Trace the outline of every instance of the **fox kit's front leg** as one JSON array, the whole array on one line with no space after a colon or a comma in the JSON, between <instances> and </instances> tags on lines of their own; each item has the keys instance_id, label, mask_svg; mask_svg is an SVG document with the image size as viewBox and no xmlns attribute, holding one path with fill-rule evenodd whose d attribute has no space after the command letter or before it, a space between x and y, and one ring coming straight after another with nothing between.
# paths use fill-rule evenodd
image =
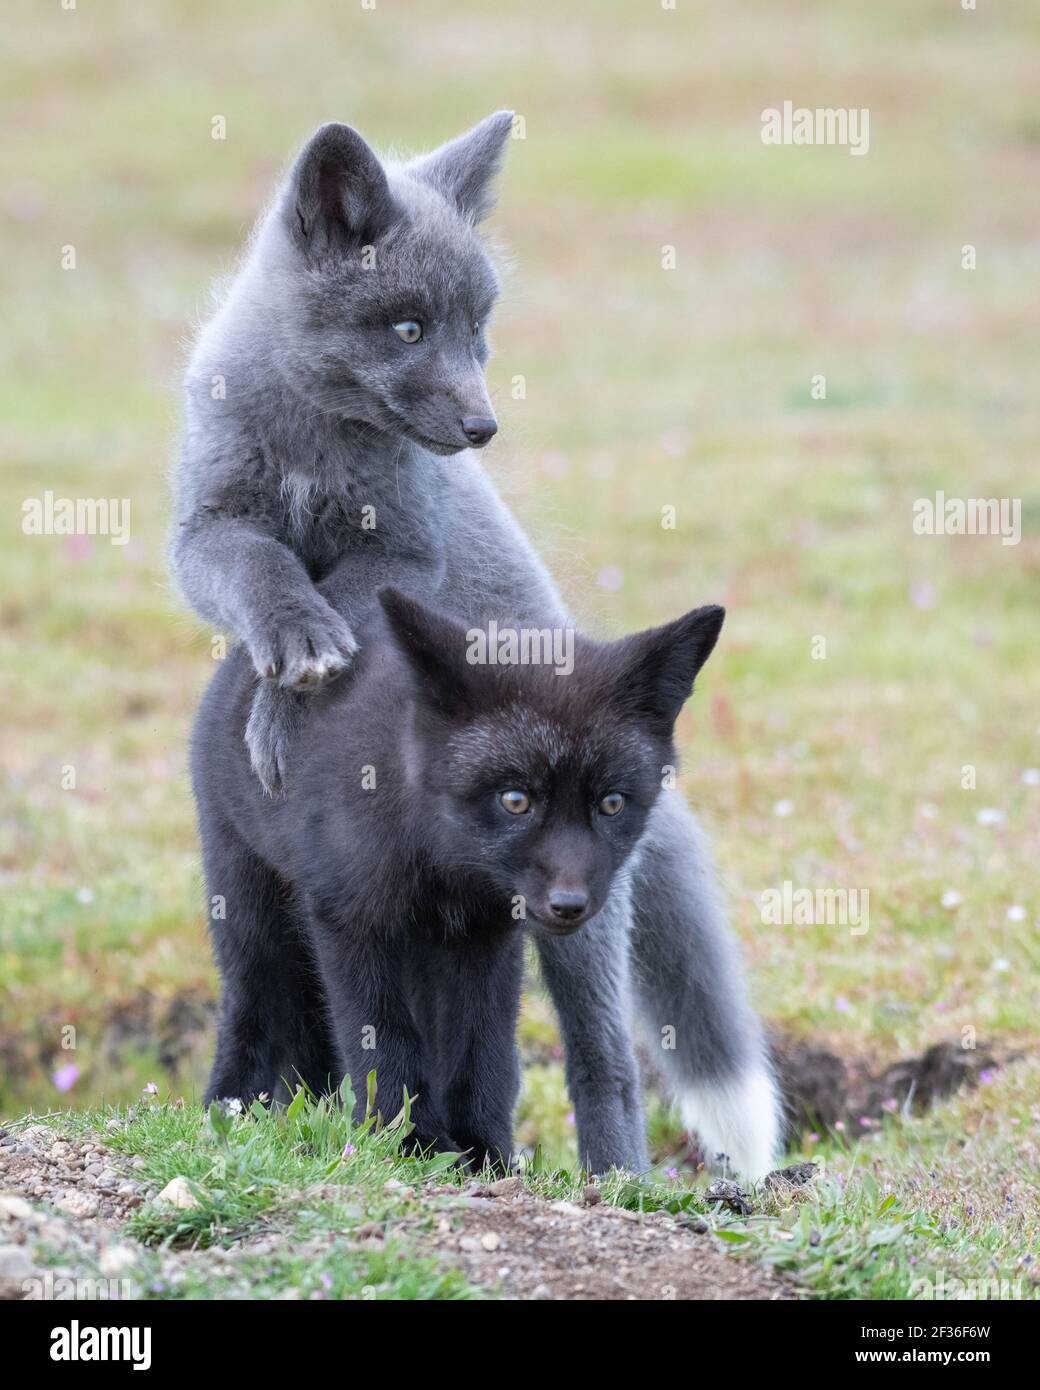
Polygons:
<instances>
[{"instance_id":1,"label":"fox kit's front leg","mask_svg":"<svg viewBox=\"0 0 1040 1390\"><path fill-rule=\"evenodd\" d=\"M307 695L279 686L270 680L259 683L254 695L244 736L253 770L268 795L275 796L283 790L288 774L291 749L302 725Z\"/></svg>"},{"instance_id":2,"label":"fox kit's front leg","mask_svg":"<svg viewBox=\"0 0 1040 1390\"><path fill-rule=\"evenodd\" d=\"M376 605L379 587L392 581L407 590L416 588L426 593L436 588L444 570L438 546L432 542L422 556L371 549L354 550L342 558L334 571L317 586L316 593L348 623L360 623L367 611ZM289 770L291 750L306 713L306 696L298 693L301 687L266 680L259 685L254 696L245 736L254 771L269 796L283 791Z\"/></svg>"},{"instance_id":3,"label":"fox kit's front leg","mask_svg":"<svg viewBox=\"0 0 1040 1390\"><path fill-rule=\"evenodd\" d=\"M299 558L279 541L244 518L228 515L215 508L201 507L181 523L174 545L173 559L176 576L187 599L201 615L229 629L245 643L258 675L288 691L313 689L344 671L358 648L349 624L315 587Z\"/></svg>"}]
</instances>

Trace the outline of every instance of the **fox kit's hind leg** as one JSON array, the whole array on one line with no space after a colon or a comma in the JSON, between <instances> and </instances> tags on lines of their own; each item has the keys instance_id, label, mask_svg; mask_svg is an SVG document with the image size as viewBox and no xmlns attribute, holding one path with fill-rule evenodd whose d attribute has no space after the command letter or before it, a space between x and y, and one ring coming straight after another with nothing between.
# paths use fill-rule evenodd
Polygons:
<instances>
[{"instance_id":1,"label":"fox kit's hind leg","mask_svg":"<svg viewBox=\"0 0 1040 1390\"><path fill-rule=\"evenodd\" d=\"M619 884L606 908L575 934L565 937L536 936L542 971L556 1007L565 1044L566 1080L575 1115L581 1166L600 1174L613 1166L639 1172L648 1168L640 1081L629 1024L628 947L628 907L624 886Z\"/></svg>"},{"instance_id":2,"label":"fox kit's hind leg","mask_svg":"<svg viewBox=\"0 0 1040 1390\"><path fill-rule=\"evenodd\" d=\"M246 848L235 832L212 814L202 816L203 845L212 934L223 981L216 1055L206 1095L206 1103L215 1098L238 1098L247 1104L263 1093L275 1100L286 1096L283 1079L291 1089L301 1078L318 1095L339 1084L342 1072L327 1022L324 994L296 912L286 898L284 887L270 869Z\"/></svg>"},{"instance_id":3,"label":"fox kit's hind leg","mask_svg":"<svg viewBox=\"0 0 1040 1390\"><path fill-rule=\"evenodd\" d=\"M756 1180L775 1166L781 1141L781 1110L778 1089L768 1063L760 1026L746 996L739 963L717 896L710 856L695 819L677 793L666 792L655 807L633 876L634 930L632 946L634 984L639 1013L655 1063L676 1097L685 1126L699 1137L709 1159L725 1154L730 1169Z\"/></svg>"}]
</instances>

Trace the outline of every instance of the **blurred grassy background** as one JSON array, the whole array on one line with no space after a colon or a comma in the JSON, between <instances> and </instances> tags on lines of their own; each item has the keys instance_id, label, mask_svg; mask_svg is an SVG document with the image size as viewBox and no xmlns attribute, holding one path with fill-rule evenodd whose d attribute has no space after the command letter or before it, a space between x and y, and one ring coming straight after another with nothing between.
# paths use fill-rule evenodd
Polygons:
<instances>
[{"instance_id":1,"label":"blurred grassy background","mask_svg":"<svg viewBox=\"0 0 1040 1390\"><path fill-rule=\"evenodd\" d=\"M166 478L176 433L179 370L192 327L295 145L324 119L347 119L381 146L428 147L505 104L524 116L527 138L512 142L493 231L511 260L490 375L504 427L485 460L592 627L608 632L651 623L710 599L729 606L727 631L682 726L687 789L712 832L763 1014L787 1030L879 1062L975 1027L981 1037L1028 1043L1038 1011L1040 768L1036 343L1040 126L1035 99L1040 14L1024 1L965 13L955 1L661 7L657 0L533 3L199 3L14 4L5 17L3 334L0 625L4 687L0 959L0 1110L132 1098L146 1079L186 1092L205 1077L213 986L185 753L192 710L211 671L210 635L178 607L165 573ZM570 1140L553 1024L535 995L523 1024L530 1058L523 1130L565 1156ZM870 152L763 146L760 114L783 103L870 108ZM131 498L132 542L21 535L22 501L43 494ZM912 501L935 494L1023 498L1023 539L915 537ZM761 924L757 895L783 884L870 890L870 932ZM986 1128L988 1170L1036 1160L1036 1070L1004 1107L949 1112L950 1133ZM977 247L978 269L961 269L963 245ZM826 375L827 400L810 397L813 375ZM977 768L977 789L961 789L963 765ZM826 637L826 660L811 659L813 637ZM211 139L213 117L226 118L227 139ZM893 1172L909 1160L892 1141Z\"/></svg>"}]
</instances>

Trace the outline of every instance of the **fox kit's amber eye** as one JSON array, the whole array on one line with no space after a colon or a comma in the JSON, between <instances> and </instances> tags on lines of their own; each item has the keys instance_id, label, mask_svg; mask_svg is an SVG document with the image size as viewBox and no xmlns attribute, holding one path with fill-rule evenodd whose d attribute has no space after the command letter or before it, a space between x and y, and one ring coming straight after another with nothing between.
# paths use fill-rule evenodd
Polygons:
<instances>
[{"instance_id":1,"label":"fox kit's amber eye","mask_svg":"<svg viewBox=\"0 0 1040 1390\"><path fill-rule=\"evenodd\" d=\"M500 799L501 803L506 810L515 815L522 815L529 811L531 804L530 799L526 793L516 790L511 790L502 793Z\"/></svg>"},{"instance_id":2,"label":"fox kit's amber eye","mask_svg":"<svg viewBox=\"0 0 1040 1390\"><path fill-rule=\"evenodd\" d=\"M408 320L393 324L394 332L406 343L411 344L418 342L422 337L423 331L422 326L418 321Z\"/></svg>"},{"instance_id":3,"label":"fox kit's amber eye","mask_svg":"<svg viewBox=\"0 0 1040 1390\"><path fill-rule=\"evenodd\" d=\"M620 813L624 805L624 796L619 793L610 793L602 799L599 805L599 809L602 814L613 817Z\"/></svg>"}]
</instances>

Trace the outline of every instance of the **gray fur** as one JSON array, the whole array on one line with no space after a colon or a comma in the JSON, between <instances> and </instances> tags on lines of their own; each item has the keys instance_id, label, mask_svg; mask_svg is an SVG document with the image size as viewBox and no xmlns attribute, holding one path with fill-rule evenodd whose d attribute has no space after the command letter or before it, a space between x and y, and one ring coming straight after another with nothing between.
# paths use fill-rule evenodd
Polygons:
<instances>
[{"instance_id":1,"label":"gray fur","mask_svg":"<svg viewBox=\"0 0 1040 1390\"><path fill-rule=\"evenodd\" d=\"M177 476L173 569L183 594L201 616L243 640L260 679L246 733L253 766L267 788L276 790L292 777L293 733L307 713L305 690L337 676L351 663L355 637L382 584L391 582L465 621L546 627L566 624L567 616L549 574L458 432L461 417L492 415L482 370L488 353L483 330L497 292L497 275L476 233L509 130L509 113L498 113L440 151L407 164L380 163L357 133L338 125L323 127L305 147L256 232L238 275L213 318L202 329L187 372L184 436ZM671 1087L712 1146L723 1132L737 1167L756 1168L776 1140L775 1096L757 1019L749 1006L694 817L675 793L660 798L633 881L632 987L640 1017ZM541 944L543 969L561 1019L582 1155L641 1163L643 1135L635 1136L628 1063L612 1071L601 1059L618 1056L628 993L624 958L588 937L579 945ZM402 344L390 325L414 317L431 326L420 345ZM739 1098L748 1076L763 1076L764 1114L753 1114ZM731 1124L716 1124L713 1107L738 1111ZM661 1047L662 1030L674 1030L674 1048Z\"/></svg>"}]
</instances>

